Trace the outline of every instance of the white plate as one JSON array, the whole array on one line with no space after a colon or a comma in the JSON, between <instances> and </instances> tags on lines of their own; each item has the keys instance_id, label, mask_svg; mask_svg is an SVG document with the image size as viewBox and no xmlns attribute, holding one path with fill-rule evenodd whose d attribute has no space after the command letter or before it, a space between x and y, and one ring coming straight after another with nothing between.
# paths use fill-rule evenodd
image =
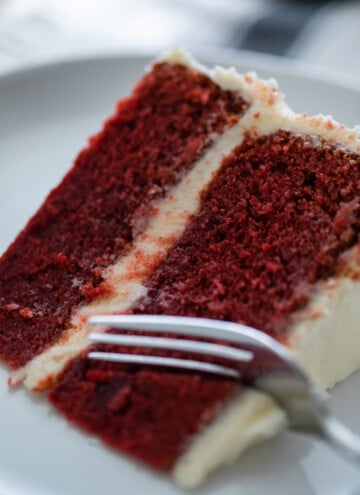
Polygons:
<instances>
[{"instance_id":1,"label":"white plate","mask_svg":"<svg viewBox=\"0 0 360 495\"><path fill-rule=\"evenodd\" d=\"M129 93L131 86L139 77L148 61L146 56L111 56L78 60L31 68L0 77L0 253L39 205L51 187L58 182L90 135L99 129L101 121L110 114L117 99ZM175 495L181 493L164 477L104 447L96 440L71 427L51 409L44 399L27 393L22 389L10 392L6 386L7 370L0 366L0 495L95 495L111 493L161 495ZM317 441L287 433L274 440L250 450L239 462L216 475L200 493L223 495L294 494L311 495L360 494L360 476L358 471ZM264 77L275 76L288 96L288 102L299 111L330 113L348 125L354 125L360 117L360 92L350 83L328 82L317 74L310 78L308 73L316 71L293 63L242 53L213 51L201 57L205 62L235 65L241 70L255 69ZM360 376L354 376L336 389L331 403L337 412L360 431L358 418L360 410Z\"/></svg>"}]
</instances>

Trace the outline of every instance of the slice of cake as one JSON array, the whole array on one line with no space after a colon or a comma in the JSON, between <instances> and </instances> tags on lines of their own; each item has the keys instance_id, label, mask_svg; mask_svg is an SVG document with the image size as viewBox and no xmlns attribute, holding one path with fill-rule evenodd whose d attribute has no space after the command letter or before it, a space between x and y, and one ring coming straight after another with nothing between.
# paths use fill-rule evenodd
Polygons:
<instances>
[{"instance_id":1,"label":"slice of cake","mask_svg":"<svg viewBox=\"0 0 360 495\"><path fill-rule=\"evenodd\" d=\"M357 325L360 314L356 300L360 294L359 273L360 191L360 135L322 116L311 118L291 112L273 81L261 81L253 74L242 75L218 67L209 71L178 51L155 64L135 88L132 95L118 104L117 110L79 156L74 166L3 256L0 265L0 357L14 368L9 384L23 383L32 390L46 390L52 403L74 423L102 438L105 442L158 469L172 472L178 483L185 487L197 486L214 469L235 459L247 446L278 433L287 422L283 412L267 396L230 379L178 371L87 360L88 315L105 313L168 314L206 317L243 322L264 331L289 347L304 365L320 388L326 389L360 367L360 332Z\"/></svg>"}]
</instances>

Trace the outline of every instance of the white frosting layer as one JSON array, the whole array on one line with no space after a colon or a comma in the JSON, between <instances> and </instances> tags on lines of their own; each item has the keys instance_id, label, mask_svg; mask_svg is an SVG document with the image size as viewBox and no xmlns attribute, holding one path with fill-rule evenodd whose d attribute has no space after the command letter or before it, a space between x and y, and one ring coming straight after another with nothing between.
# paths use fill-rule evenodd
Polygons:
<instances>
[{"instance_id":1,"label":"white frosting layer","mask_svg":"<svg viewBox=\"0 0 360 495\"><path fill-rule=\"evenodd\" d=\"M193 488L198 486L204 481L208 474L222 466L234 462L242 452L250 446L267 439L279 432L286 426L286 415L274 403L269 397L254 390L248 389L232 400L208 429L194 439L191 448L185 451L176 464L173 473L175 481L184 488Z\"/></svg>"},{"instance_id":2,"label":"white frosting layer","mask_svg":"<svg viewBox=\"0 0 360 495\"><path fill-rule=\"evenodd\" d=\"M352 131L333 121L330 117L318 116L309 118L305 115L296 115L286 104L274 81L260 81L254 74L238 75L234 69L215 68L208 70L179 50L166 57L169 62L178 62L205 73L223 88L241 93L250 103L250 107L239 123L219 137L211 149L194 166L192 170L167 198L157 204L152 213L146 230L137 240L129 253L105 271L105 280L113 289L113 294L99 302L95 302L74 314L70 325L59 343L35 358L23 368L11 376L12 384L23 381L28 388L39 389L47 387L69 360L88 346L87 337L89 330L86 324L86 315L114 311L127 311L138 298L145 294L144 283L154 267L160 263L186 226L190 218L199 208L199 192L209 183L220 166L222 157L230 153L233 148L241 143L245 132L255 136L271 133L281 129L312 136L311 145L317 146L317 136L321 136L329 142L360 153L359 131ZM289 346L323 390L360 368L360 330L358 324L360 320L360 305L356 303L360 292L360 283L353 278L344 276L321 286L309 307L299 315L289 334ZM218 418L196 438L174 467L174 477L179 484L185 487L193 487L200 483L209 472L233 460L250 445L276 434L284 425L284 415L270 399L258 392L248 391L245 395L234 400ZM359 266L355 249L349 258L355 266Z\"/></svg>"},{"instance_id":3,"label":"white frosting layer","mask_svg":"<svg viewBox=\"0 0 360 495\"><path fill-rule=\"evenodd\" d=\"M321 284L315 296L305 310L301 312L297 321L290 330L288 344L294 354L309 373L313 380L320 390L325 391L349 375L355 370L360 369L360 330L359 326L360 316L360 282L359 247L357 246L348 252L348 267L352 276L341 276Z\"/></svg>"}]
</instances>

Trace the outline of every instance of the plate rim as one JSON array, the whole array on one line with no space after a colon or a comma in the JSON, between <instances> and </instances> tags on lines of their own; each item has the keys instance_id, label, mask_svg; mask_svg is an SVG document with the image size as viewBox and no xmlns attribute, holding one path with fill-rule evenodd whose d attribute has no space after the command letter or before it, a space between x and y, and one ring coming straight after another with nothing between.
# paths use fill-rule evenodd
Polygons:
<instances>
[{"instance_id":1,"label":"plate rim","mask_svg":"<svg viewBox=\"0 0 360 495\"><path fill-rule=\"evenodd\" d=\"M180 47L184 51L193 55L196 59L214 67L214 60L219 60L215 65L229 67L247 65L254 73L258 70L274 71L282 75L301 79L311 82L322 83L326 85L360 93L360 77L349 73L345 73L292 58L251 51L219 46L211 47L196 46L191 49ZM115 48L109 49L78 52L73 54L65 53L53 56L37 58L24 62L19 66L11 67L0 73L0 87L19 79L51 69L63 67L69 67L88 63L95 64L104 61L134 59L147 59L150 63L160 58L166 53L170 53L173 49L161 50L157 53L152 50L120 50ZM255 69L250 68L253 63Z\"/></svg>"}]
</instances>

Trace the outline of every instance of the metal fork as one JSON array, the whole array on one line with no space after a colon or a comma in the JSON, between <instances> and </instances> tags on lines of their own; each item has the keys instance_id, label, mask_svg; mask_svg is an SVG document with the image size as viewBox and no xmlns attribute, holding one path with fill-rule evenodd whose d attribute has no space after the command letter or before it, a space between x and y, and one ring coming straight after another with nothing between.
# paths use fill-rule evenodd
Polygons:
<instances>
[{"instance_id":1,"label":"metal fork","mask_svg":"<svg viewBox=\"0 0 360 495\"><path fill-rule=\"evenodd\" d=\"M219 374L239 379L271 396L287 413L289 427L302 432L312 433L324 440L341 454L360 465L360 439L331 413L317 389L313 386L308 376L287 349L271 337L258 330L236 323L200 318L153 315L104 315L89 318L89 324L115 329L173 334L178 337L199 338L218 342L212 343L175 338L152 336L124 335L105 333L92 333L89 337L92 342L135 347L149 347L153 349L164 349L194 353L233 361L232 365L215 364L195 359L182 359L144 355L89 351L88 358L109 361L171 367ZM236 344L235 348L225 344Z\"/></svg>"}]
</instances>

